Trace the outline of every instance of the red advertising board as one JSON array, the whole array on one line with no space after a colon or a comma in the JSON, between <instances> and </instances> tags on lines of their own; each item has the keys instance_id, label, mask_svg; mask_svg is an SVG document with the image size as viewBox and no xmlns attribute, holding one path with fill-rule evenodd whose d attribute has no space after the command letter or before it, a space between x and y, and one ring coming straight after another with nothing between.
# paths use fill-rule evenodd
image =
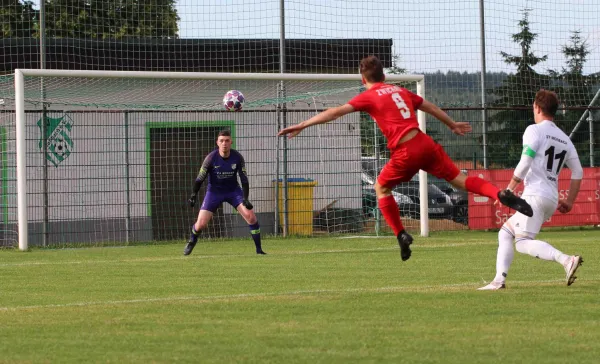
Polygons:
<instances>
[{"instance_id":1,"label":"red advertising board","mask_svg":"<svg viewBox=\"0 0 600 364\"><path fill-rule=\"evenodd\" d=\"M579 194L571 212L564 214L557 211L550 219L545 222L544 226L573 226L596 225L600 224L600 168L584 168L584 176ZM484 196L469 193L469 228L474 230L481 229L492 229L499 228L515 211L500 205L494 205L494 201ZM513 175L513 169L509 170L468 170L468 176L478 176L493 183L501 188L506 187ZM564 168L559 177L559 198L567 198L569 191L571 171ZM521 196L523 189L523 184L520 184L515 193Z\"/></svg>"}]
</instances>

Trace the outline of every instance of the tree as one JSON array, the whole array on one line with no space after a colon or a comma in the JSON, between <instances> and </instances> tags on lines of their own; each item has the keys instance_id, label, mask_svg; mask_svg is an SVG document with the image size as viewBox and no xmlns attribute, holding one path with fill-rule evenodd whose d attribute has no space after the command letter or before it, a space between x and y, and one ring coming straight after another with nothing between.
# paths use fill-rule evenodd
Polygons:
<instances>
[{"instance_id":1,"label":"tree","mask_svg":"<svg viewBox=\"0 0 600 364\"><path fill-rule=\"evenodd\" d=\"M175 0L156 0L148 1L138 0L129 2L125 16L121 16L121 31L124 35L128 35L164 38L173 38L177 37L179 16L177 14L175 7Z\"/></svg>"},{"instance_id":2,"label":"tree","mask_svg":"<svg viewBox=\"0 0 600 364\"><path fill-rule=\"evenodd\" d=\"M406 69L399 66L400 60L400 55L396 54L392 56L392 66L388 68L384 69L384 73L387 74L402 74L406 73Z\"/></svg>"},{"instance_id":3,"label":"tree","mask_svg":"<svg viewBox=\"0 0 600 364\"><path fill-rule=\"evenodd\" d=\"M177 23L179 19L175 7L175 0L46 0L47 12L47 35L51 37L65 37L107 39L119 39L127 37L137 37L170 38L177 37L178 27Z\"/></svg>"},{"instance_id":4,"label":"tree","mask_svg":"<svg viewBox=\"0 0 600 364\"><path fill-rule=\"evenodd\" d=\"M561 102L566 109L563 113L559 113L556 118L558 126L569 135L585 111L578 109L570 109L570 107L584 107L588 106L595 94L599 80L598 75L583 75L583 69L584 65L590 52L586 41L582 40L580 30L571 31L570 43L561 47L562 52L566 59L565 64L561 71L549 70L550 74L558 85L557 90ZM576 145L583 164L585 165L589 163L589 136L587 128L581 128L579 132L574 135L573 141ZM599 142L600 137L597 137Z\"/></svg>"},{"instance_id":5,"label":"tree","mask_svg":"<svg viewBox=\"0 0 600 364\"><path fill-rule=\"evenodd\" d=\"M30 1L26 1L22 2L18 0L2 0L0 7L0 38L20 38L33 37L35 32L35 25L37 21L38 13L33 7L33 3Z\"/></svg>"},{"instance_id":6,"label":"tree","mask_svg":"<svg viewBox=\"0 0 600 364\"><path fill-rule=\"evenodd\" d=\"M45 35L49 38L86 38L86 36L93 18L89 11L90 5L82 0L45 0Z\"/></svg>"},{"instance_id":7,"label":"tree","mask_svg":"<svg viewBox=\"0 0 600 364\"><path fill-rule=\"evenodd\" d=\"M46 37L51 38L107 39L119 39L130 37L177 38L179 17L175 7L175 0L45 0L45 21ZM33 9L33 4L30 0L22 3L17 0L3 0L0 10L0 21L2 21L2 37L37 37L39 28L38 11Z\"/></svg>"},{"instance_id":8,"label":"tree","mask_svg":"<svg viewBox=\"0 0 600 364\"><path fill-rule=\"evenodd\" d=\"M521 55L511 55L505 52L500 52L505 63L517 66L517 72L513 75L509 75L502 85L496 88L491 92L498 98L491 104L494 106L530 106L534 98L536 92L541 88L547 88L549 85L549 77L538 73L532 67L547 60L547 55L538 57L531 51L531 46L538 34L531 32L528 17L528 9L523 10L523 17L518 24L521 29L519 33L513 34L512 38L514 42L519 44L521 48Z\"/></svg>"},{"instance_id":9,"label":"tree","mask_svg":"<svg viewBox=\"0 0 600 364\"><path fill-rule=\"evenodd\" d=\"M513 41L521 46L521 55L511 55L505 52L500 52L505 63L517 66L517 72L508 76L501 85L493 89L491 106L516 107L511 110L504 110L493 113L489 119L490 123L488 138L488 157L492 165L500 167L514 167L519 160L522 147L522 133L533 118L532 111L532 103L536 93L540 88L550 89L550 77L536 72L533 67L546 60L548 55L537 57L532 50L532 45L538 34L531 32L530 25L528 18L529 9L524 9L523 17L518 24L521 32L512 35Z\"/></svg>"},{"instance_id":10,"label":"tree","mask_svg":"<svg viewBox=\"0 0 600 364\"><path fill-rule=\"evenodd\" d=\"M583 74L583 67L590 52L588 46L587 42L581 39L581 31L571 31L570 44L562 46L562 52L566 59L566 67L563 67L561 71L549 70L550 76L557 81L559 85L557 89L562 103L566 106L587 106L593 97L593 86L598 80L595 75L589 75L587 76Z\"/></svg>"}]
</instances>

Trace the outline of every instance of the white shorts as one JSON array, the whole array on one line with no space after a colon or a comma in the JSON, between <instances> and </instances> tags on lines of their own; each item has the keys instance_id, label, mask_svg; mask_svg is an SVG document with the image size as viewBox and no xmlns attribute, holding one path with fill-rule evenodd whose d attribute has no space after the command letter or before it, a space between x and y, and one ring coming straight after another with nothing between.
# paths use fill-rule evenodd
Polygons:
<instances>
[{"instance_id":1,"label":"white shorts","mask_svg":"<svg viewBox=\"0 0 600 364\"><path fill-rule=\"evenodd\" d=\"M531 237L535 237L540 231L542 224L554 214L558 206L557 202L543 197L535 196L523 196L521 197L531 205L533 212L533 217L528 217L518 212L508 219L507 223L512 229L515 235L515 236L524 235Z\"/></svg>"}]
</instances>

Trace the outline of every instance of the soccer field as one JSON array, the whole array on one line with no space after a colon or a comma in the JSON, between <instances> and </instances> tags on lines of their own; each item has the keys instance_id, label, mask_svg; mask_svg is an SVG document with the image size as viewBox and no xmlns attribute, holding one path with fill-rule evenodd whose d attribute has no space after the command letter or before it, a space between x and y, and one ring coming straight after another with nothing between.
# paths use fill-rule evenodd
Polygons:
<instances>
[{"instance_id":1,"label":"soccer field","mask_svg":"<svg viewBox=\"0 0 600 364\"><path fill-rule=\"evenodd\" d=\"M566 253L583 255L585 262L578 272L578 280L568 288L564 281L564 271L559 265L516 253L505 291L475 291L495 274L496 234L481 232L435 233L431 238L416 238L411 260L401 262L395 238L349 238L265 239L263 245L268 256L256 256L251 239L200 242L190 257L181 256L184 244L52 250L0 251L0 362L104 362L127 363L167 362L220 363L245 362L278 363L346 363L351 362L436 363L597 363L600 351L599 269L597 263L600 252L600 230L543 232L540 236Z\"/></svg>"}]
</instances>

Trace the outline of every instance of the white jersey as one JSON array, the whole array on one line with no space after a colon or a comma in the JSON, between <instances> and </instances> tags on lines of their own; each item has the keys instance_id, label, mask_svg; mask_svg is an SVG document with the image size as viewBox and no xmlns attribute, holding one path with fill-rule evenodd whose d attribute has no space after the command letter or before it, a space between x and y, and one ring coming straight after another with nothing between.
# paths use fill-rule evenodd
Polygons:
<instances>
[{"instance_id":1,"label":"white jersey","mask_svg":"<svg viewBox=\"0 0 600 364\"><path fill-rule=\"evenodd\" d=\"M558 176L562 168L566 165L570 168L576 165L580 165L578 154L573 144L567 135L551 121L545 120L540 123L528 126L523 135L523 154L533 157L533 161L529 170L524 179L524 196L541 196L552 200L558 203Z\"/></svg>"}]
</instances>

